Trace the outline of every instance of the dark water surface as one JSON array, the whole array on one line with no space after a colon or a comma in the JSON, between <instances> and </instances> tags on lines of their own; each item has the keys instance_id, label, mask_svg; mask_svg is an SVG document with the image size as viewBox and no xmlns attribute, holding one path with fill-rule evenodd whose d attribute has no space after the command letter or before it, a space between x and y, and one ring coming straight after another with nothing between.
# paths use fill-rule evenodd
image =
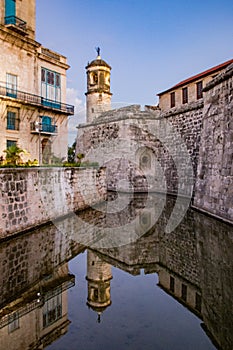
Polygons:
<instances>
[{"instance_id":1,"label":"dark water surface","mask_svg":"<svg viewBox=\"0 0 233 350\"><path fill-rule=\"evenodd\" d=\"M160 196L128 196L111 197L108 204L111 209L110 215L104 212L104 204L98 208L88 210L7 241L0 243L1 278L0 317L0 350L18 350L45 349L49 350L104 349L155 349L160 350L233 349L233 227L191 210L188 211L179 226L172 233L165 233L165 229L174 205L174 199Z\"/></svg>"}]
</instances>

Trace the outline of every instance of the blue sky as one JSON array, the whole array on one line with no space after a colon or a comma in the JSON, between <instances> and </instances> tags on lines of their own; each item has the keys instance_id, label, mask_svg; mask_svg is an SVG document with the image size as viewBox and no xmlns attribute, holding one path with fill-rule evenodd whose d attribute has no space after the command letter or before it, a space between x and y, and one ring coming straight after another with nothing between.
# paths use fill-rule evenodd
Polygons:
<instances>
[{"instance_id":1,"label":"blue sky","mask_svg":"<svg viewBox=\"0 0 233 350\"><path fill-rule=\"evenodd\" d=\"M135 103L143 105L148 104L154 105L158 102L156 94L186 78L227 60L233 58L233 0L197 0L193 1L185 0L85 0L37 0L37 30L36 39L45 46L66 56L71 67L67 73L68 101L76 106L76 113L70 125L70 141L75 135L74 125L84 121L84 109L86 86L85 65L96 57L95 47L100 45L102 58L112 66L111 85L113 107Z\"/></svg>"}]
</instances>

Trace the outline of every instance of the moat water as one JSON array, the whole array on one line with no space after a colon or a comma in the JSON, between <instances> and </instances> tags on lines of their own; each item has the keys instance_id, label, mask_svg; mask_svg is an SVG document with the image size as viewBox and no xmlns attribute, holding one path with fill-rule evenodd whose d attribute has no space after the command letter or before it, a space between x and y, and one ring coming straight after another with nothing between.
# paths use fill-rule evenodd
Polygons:
<instances>
[{"instance_id":1,"label":"moat water","mask_svg":"<svg viewBox=\"0 0 233 350\"><path fill-rule=\"evenodd\" d=\"M156 195L138 195L132 196L111 194L107 203L84 211L14 238L0 243L1 294L0 299L0 350L27 350L37 349L58 350L131 349L183 350L233 349L233 230L231 226L192 210L188 210L180 224L171 233L165 233L167 225L175 204L175 199Z\"/></svg>"}]
</instances>

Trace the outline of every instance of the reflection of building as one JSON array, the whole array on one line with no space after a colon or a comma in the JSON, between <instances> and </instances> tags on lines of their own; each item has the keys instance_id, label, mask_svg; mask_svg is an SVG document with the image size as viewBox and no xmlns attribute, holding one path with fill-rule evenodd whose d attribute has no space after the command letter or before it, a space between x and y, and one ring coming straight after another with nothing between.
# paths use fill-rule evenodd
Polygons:
<instances>
[{"instance_id":1,"label":"reflection of building","mask_svg":"<svg viewBox=\"0 0 233 350\"><path fill-rule=\"evenodd\" d=\"M164 290L179 301L181 303L187 307L201 318L202 305L202 301L201 292L199 287L182 278L181 276L177 275L171 271L168 270L164 267L160 266L158 271L159 281L158 285Z\"/></svg>"},{"instance_id":2,"label":"reflection of building","mask_svg":"<svg viewBox=\"0 0 233 350\"><path fill-rule=\"evenodd\" d=\"M35 41L35 0L26 0L22 1L8 0L0 0L0 6L1 10L0 15L0 43L1 47L0 66L0 112L1 116L0 125L0 155L5 155L2 153L7 147L17 143L22 148L30 152L30 158L40 160L46 162L50 161L52 154L58 157L66 157L67 135L67 127L68 115L74 114L74 107L66 104L66 71L69 67L65 57L44 47L39 43Z\"/></svg>"},{"instance_id":3,"label":"reflection of building","mask_svg":"<svg viewBox=\"0 0 233 350\"><path fill-rule=\"evenodd\" d=\"M91 307L95 311L98 313L98 321L100 321L100 316L103 311L111 304L110 287L110 281L112 278L111 265L107 263L98 256L95 252L88 250L87 253L87 274L86 278L88 282L88 292L87 305Z\"/></svg>"},{"instance_id":4,"label":"reflection of building","mask_svg":"<svg viewBox=\"0 0 233 350\"><path fill-rule=\"evenodd\" d=\"M1 347L10 350L32 349L44 348L62 335L67 332L69 323L67 312L67 289L74 285L74 276L68 273L68 266L66 262L63 266L54 271L53 275L48 276L20 295L16 296L14 300L3 307L0 312L0 329Z\"/></svg>"}]
</instances>

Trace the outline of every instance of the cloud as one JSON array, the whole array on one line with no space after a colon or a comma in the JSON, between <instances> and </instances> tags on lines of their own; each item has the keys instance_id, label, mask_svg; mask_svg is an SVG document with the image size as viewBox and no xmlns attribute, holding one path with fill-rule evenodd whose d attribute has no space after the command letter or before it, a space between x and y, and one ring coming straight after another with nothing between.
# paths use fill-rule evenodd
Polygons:
<instances>
[{"instance_id":1,"label":"cloud","mask_svg":"<svg viewBox=\"0 0 233 350\"><path fill-rule=\"evenodd\" d=\"M76 89L72 88L67 88L66 96L66 100L68 104L74 105L74 115L69 117L68 126L68 142L70 146L75 140L77 135L77 125L86 122L86 106L84 102L78 97L78 92Z\"/></svg>"}]
</instances>

